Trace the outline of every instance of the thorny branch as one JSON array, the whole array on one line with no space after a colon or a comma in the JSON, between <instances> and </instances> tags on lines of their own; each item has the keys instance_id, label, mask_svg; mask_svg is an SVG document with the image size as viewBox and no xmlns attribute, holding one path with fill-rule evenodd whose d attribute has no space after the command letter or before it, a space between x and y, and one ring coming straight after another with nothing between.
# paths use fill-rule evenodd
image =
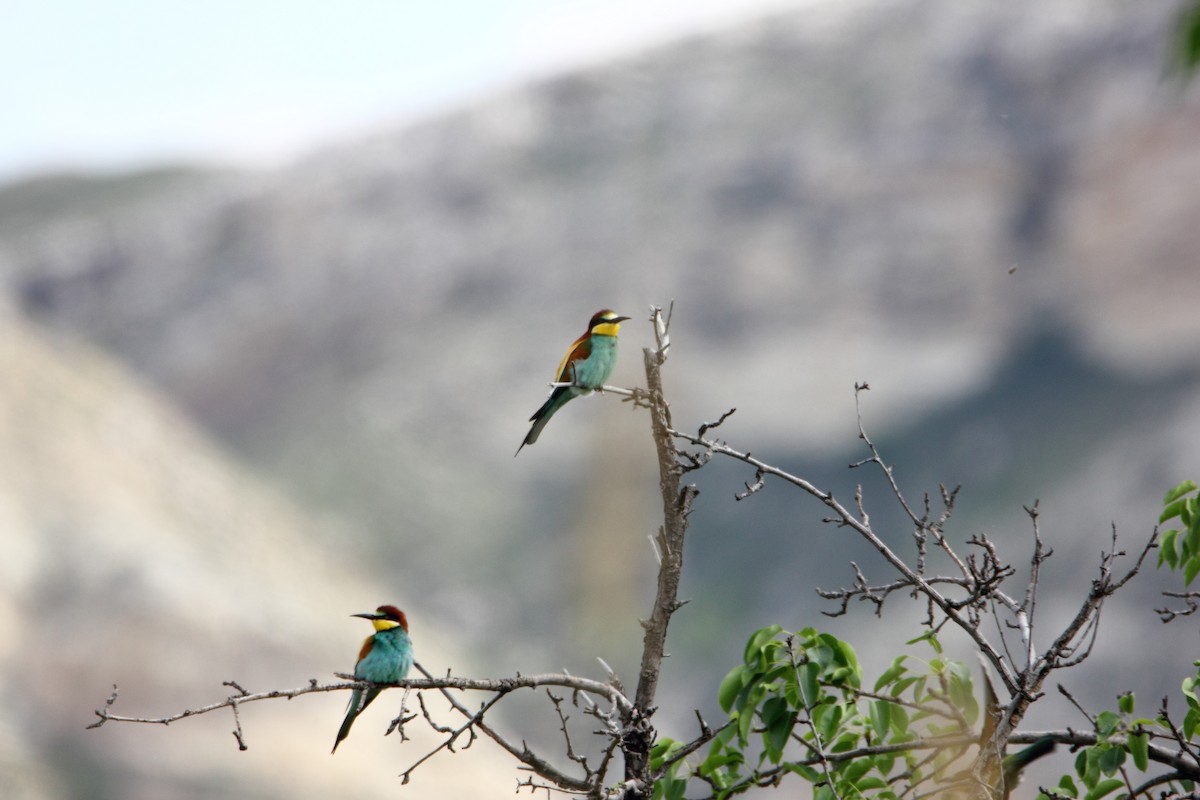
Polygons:
<instances>
[{"instance_id":1,"label":"thorny branch","mask_svg":"<svg viewBox=\"0 0 1200 800\"><path fill-rule=\"evenodd\" d=\"M417 694L422 713L429 725L437 732L449 735L438 746L421 757L401 773L402 785L408 783L413 772L422 764L444 749L454 751L455 742L464 733L469 733L469 739L463 749L469 748L475 739L474 727L482 721L484 714L500 701L507 692L500 692L482 705L478 712L471 716L465 724L453 729L439 725L433 720L424 703L423 695Z\"/></svg>"},{"instance_id":2,"label":"thorny branch","mask_svg":"<svg viewBox=\"0 0 1200 800\"><path fill-rule=\"evenodd\" d=\"M818 500L834 512L835 516L828 520L841 527L851 528L870 543L906 581L937 606L941 612L967 634L992 663L996 665L1005 684L1012 693L1018 690L1014 673L1003 657L962 612L963 602L953 600L942 593L931 580L916 571L881 539L872 528L848 509L829 492L821 489L805 479L787 472L754 456L713 440L707 440L672 428L670 435L704 448L713 453L745 462L764 474L784 481L800 489Z\"/></svg>"},{"instance_id":3,"label":"thorny branch","mask_svg":"<svg viewBox=\"0 0 1200 800\"><path fill-rule=\"evenodd\" d=\"M757 769L731 789L776 785L791 766L821 766L829 781L831 765L878 754L930 751L889 782L908 781L905 793L919 798L917 787L931 779L919 773L941 752L965 753L973 745L980 751L970 771L973 781L995 769L1008 744L1028 744L1047 736L1076 748L1096 745L1099 734L1068 730L1022 734L1015 730L1051 672L1080 664L1092 652L1103 602L1136 575L1156 542L1157 530L1123 576L1116 573L1117 560L1127 555L1118 549L1115 526L1110 550L1101 554L1098 576L1075 616L1040 655L1034 644L1040 565L1053 554L1041 541L1037 502L1027 509L1034 537L1029 579L1019 600L1000 588L1015 574L986 534L971 537L965 544L974 550L960 555L945 533L959 492L939 485L940 509L935 512L928 492L915 510L863 425L860 398L868 384L854 386L859 435L870 455L849 467L877 466L911 526L916 562L911 564L889 547L872 527L860 484L851 508L806 479L787 472L711 436L737 409L730 409L692 435L674 429L660 374L669 350L671 309L649 309L656 345L643 351L647 388L602 387L648 410L658 459L664 523L652 540L659 563L656 598L644 628L642 660L635 694L630 699L610 668L607 683L561 673L493 679L436 678L417 665L424 677L387 684L373 684L335 673L350 682L321 684L314 678L301 688L252 693L231 680L224 683L237 692L219 702L158 718L125 716L111 713L118 694L116 685L89 729L110 721L164 724L229 707L235 719L234 735L241 750L246 748L238 709L243 703L383 685L405 688L404 702L391 727L405 737L404 725L417 717L405 710L409 692L416 692L422 716L443 741L401 773L405 784L417 768L442 750L467 749L482 732L514 757L533 775L517 786L597 798L647 798L656 779L728 728L732 720L713 731L696 711L701 732L652 773L648 756L657 736L652 720L670 618L685 603L678 596L688 518L699 489L682 483L682 476L721 455L752 466L755 479L734 497L741 501L765 489L768 478L778 479L814 497L833 513L823 521L855 532L886 560L899 577L873 584L855 562L853 587L818 593L841 604L830 616L845 614L852 600L871 603L879 616L887 599L899 591L924 598L928 608L927 626L934 632L949 623L964 632L999 676L1009 695L986 742L969 734L933 736L836 752L824 749L814 726L808 739L792 734L809 751L807 758L765 770ZM526 688L544 688L558 716L567 758L583 775L568 774L532 751L523 740L518 745L501 734L484 718L510 692ZM1198 755L1168 715L1165 698L1160 718L1173 734L1150 733L1148 757L1175 770L1134 790L1140 793L1174 779L1200 780ZM597 768L574 747L563 698L549 688L569 689L572 705L602 724L595 733L608 738ZM943 686L928 693L946 709L923 704L920 712L943 718L962 731L970 726ZM438 690L465 721L455 727L439 724L426 707L423 691ZM1184 610L1158 609L1164 620L1197 612L1200 592L1166 593L1187 602ZM941 552L955 568L952 576L926 574L930 546ZM606 788L603 781L618 750L625 758L625 780ZM455 692L486 691L493 695L472 711ZM983 633L982 623L989 615L997 625L998 647ZM858 690L863 697L905 705L903 700ZM1009 636L1020 637L1020 648L1010 648ZM1115 744L1124 742L1119 733L1105 739Z\"/></svg>"},{"instance_id":4,"label":"thorny branch","mask_svg":"<svg viewBox=\"0 0 1200 800\"><path fill-rule=\"evenodd\" d=\"M393 683L375 683L353 679L350 675L335 673L338 677L346 678L349 682L322 684L311 678L308 685L290 690L273 690L255 693L242 691L221 701L161 717L137 717L113 714L110 710L117 697L117 687L101 709L94 711L99 720L87 728L96 729L109 721L166 725L187 718L242 704L273 699L291 699L308 694L380 687L388 688L397 687L416 690L449 689L506 693L523 688L535 688L551 686L568 688L601 696L623 709L631 708L629 700L609 685L594 680L563 674L518 675L510 678L486 679L458 678L451 677L441 678L407 679Z\"/></svg>"},{"instance_id":5,"label":"thorny branch","mask_svg":"<svg viewBox=\"0 0 1200 800\"><path fill-rule=\"evenodd\" d=\"M671 435L671 419L662 384L661 371L670 345L669 332L670 309L664 319L661 307L651 307L651 320L655 334L655 347L643 349L652 434L657 452L664 523L659 532L657 547L660 560L656 595L650 616L641 622L644 629L642 656L633 712L625 719L626 727L622 748L625 754L625 778L630 787L626 797L648 796L653 779L649 772L649 753L656 735L650 719L656 708L654 704L671 615L683 604L678 599L678 590L683 566L684 542L692 504L700 491L693 485L682 486L681 478L685 470L678 458Z\"/></svg>"},{"instance_id":6,"label":"thorny branch","mask_svg":"<svg viewBox=\"0 0 1200 800\"><path fill-rule=\"evenodd\" d=\"M241 703L374 686L395 686L417 692L421 713L431 728L446 738L401 774L405 784L419 766L441 750L454 750L462 736L469 737L464 747L469 747L478 730L493 740L548 784L540 784L531 778L518 786L561 790L599 798L609 795L602 782L618 749L625 755L626 781L617 789L635 797L648 795L651 782L647 758L656 736L651 720L670 616L684 603L677 598L688 513L698 492L694 486L681 486L680 478L686 469L670 435L670 412L662 388L661 371L670 347L669 327L673 305L664 313L658 306L650 309L656 346L644 350L648 387L631 389L607 386L598 391L620 395L650 410L652 430L658 450L665 519L656 541L660 561L658 592L650 616L645 622L644 652L635 698L629 699L611 671L607 684L560 673L496 679L436 678L417 665L424 676L388 684L371 684L337 672L347 683L320 684L316 679L297 689L251 693L228 681L239 692L218 702L162 717L140 717L115 714L111 711L117 697L117 688L99 711L93 729L111 721L166 725L179 720L229 707L234 712L238 745L245 748L237 712ZM609 738L598 767L593 769L586 758L575 751L562 707L563 698L549 694L559 716L568 759L584 771L582 777L566 774L530 750L526 744L510 742L485 720L485 714L512 690L534 688L569 688L575 705L583 704L584 713L601 721L601 733ZM444 726L435 721L426 706L421 692L439 690L454 710L467 719L459 727ZM454 693L462 691L483 691L495 694L473 712ZM405 737L404 726L417 715L407 715L403 707L390 728ZM714 734L706 726L694 746L698 747ZM602 698L612 709L605 712L593 698ZM708 427L717 427L731 411Z\"/></svg>"},{"instance_id":7,"label":"thorny branch","mask_svg":"<svg viewBox=\"0 0 1200 800\"><path fill-rule=\"evenodd\" d=\"M1161 621L1167 623L1173 621L1176 617L1189 616L1200 610L1200 592L1194 591L1185 592L1163 591L1164 596L1183 600L1185 605L1182 609L1172 609L1165 607L1155 609L1155 613L1159 614Z\"/></svg>"},{"instance_id":8,"label":"thorny branch","mask_svg":"<svg viewBox=\"0 0 1200 800\"><path fill-rule=\"evenodd\" d=\"M453 708L461 714L475 720L475 725L485 734L522 763L528 769L559 787L579 791L588 791L596 787L586 779L581 779L565 774L529 749L523 741L520 747L510 742L484 721L482 717L471 712L458 698L451 694L448 687L439 687L440 691ZM413 665L428 678L432 677L418 664ZM625 697L619 691L615 691L614 696Z\"/></svg>"},{"instance_id":9,"label":"thorny branch","mask_svg":"<svg viewBox=\"0 0 1200 800\"><path fill-rule=\"evenodd\" d=\"M187 718L227 708L237 714L238 705L272 699L290 699L304 695L378 686L403 688L415 691L439 690L456 710L469 720L457 728L437 725L422 704L424 716L434 730L449 735L437 748L417 761L401 775L405 783L420 764L442 749L453 750L456 741L465 733L474 736L473 729L477 728L498 743L531 770L560 787L581 792L590 792L597 787L598 772L588 771L583 779L562 772L534 753L524 744L517 746L509 742L484 720L484 714L509 693L518 689L556 687L603 698L612 704L616 713L628 713L633 705L617 688L609 684L565 674L520 675L502 679L434 678L417 663L416 667L425 677L384 684L353 680L353 676L337 673L338 677L347 678L349 682L322 684L312 678L306 686L293 689L251 693L231 681L224 683L239 690L224 700L162 717L127 716L111 713L118 694L116 685L102 708L94 712L99 719L87 728L97 728L108 722L123 722L167 725ZM494 696L473 713L449 690L494 692ZM403 711L393 727L403 732L403 723L411 720L413 716L403 717ZM235 733L241 750L246 748L239 725Z\"/></svg>"},{"instance_id":10,"label":"thorny branch","mask_svg":"<svg viewBox=\"0 0 1200 800\"><path fill-rule=\"evenodd\" d=\"M921 512L914 510L864 426L859 399L867 384L854 387L859 434L870 455L850 467L874 465L881 471L892 494L912 525L916 559L914 566L889 547L872 527L859 486L853 510L813 483L706 435L713 425L705 425L695 436L672 428L669 435L700 449L684 457L699 465L721 455L753 466L755 478L736 497L739 501L763 490L768 477L781 480L812 496L834 513L823 521L854 530L900 574L895 580L872 584L857 564L852 564L856 576L852 587L818 593L841 604L832 616L845 614L852 599L872 603L878 616L888 597L898 591L920 594L929 602L930 614L926 624L933 630L941 626L933 611L967 635L984 658L999 675L1009 695L989 742L983 743L973 772L978 775L994 769L1008 742L1016 740L1015 730L1051 672L1080 664L1093 650L1103 602L1137 574L1156 541L1156 531L1122 576L1116 574L1117 559L1127 555L1118 549L1115 526L1110 550L1101 554L1098 575L1076 614L1039 656L1034 637L1041 564L1052 555L1041 540L1036 502L1026 509L1032 523L1033 539L1029 580L1019 600L1000 588L1016 571L1002 559L987 534L973 536L965 543L979 551L965 556L958 552L945 533L959 489L940 488L942 511L935 513L927 493ZM930 544L947 556L957 575L931 576L926 573L926 557ZM999 645L993 643L981 628L986 614L998 622ZM1008 636L1015 631L1021 642L1016 660Z\"/></svg>"}]
</instances>

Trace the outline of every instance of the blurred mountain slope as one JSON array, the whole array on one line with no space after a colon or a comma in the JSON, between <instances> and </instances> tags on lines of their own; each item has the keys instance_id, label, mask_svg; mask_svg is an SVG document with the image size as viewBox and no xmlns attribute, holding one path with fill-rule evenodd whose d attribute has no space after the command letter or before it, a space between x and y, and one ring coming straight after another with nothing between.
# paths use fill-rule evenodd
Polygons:
<instances>
[{"instance_id":1,"label":"blurred mountain slope","mask_svg":"<svg viewBox=\"0 0 1200 800\"><path fill-rule=\"evenodd\" d=\"M1193 192L1154 192L1163 210L1122 240L1150 237L1165 259L1134 266L1110 241L1140 185L1157 177L1187 186L1200 170L1187 130L1200 118L1197 105L1163 90L1158 80L1168 15L1113 2L1062 1L1030 7L994 2L967 6L913 1L822 7L670 46L610 66L557 78L444 118L320 154L275 175L169 185L137 211L110 222L85 214L0 243L0 273L22 306L40 319L80 331L125 358L256 463L282 475L306 494L385 530L401 513L417 531L407 545L516 513L496 491L474 506L430 511L422 498L445 490L418 463L489 493L489 477L539 398L536 388L595 305L636 312L647 303L679 299L679 337L702 356L678 374L680 402L707 395L699 416L724 403L740 405L764 432L828 446L851 381L868 376L887 389L880 413L891 416L960 395L983 381L1023 331L1066 316L1095 357L1148 368L1163 361L1195 363L1199 333L1183 300L1198 274L1181 266L1197 246ZM1179 346L1165 351L1146 329L1146 307L1157 307ZM782 431L777 424L798 392L806 398L806 415ZM710 373L736 375L716 397L705 381ZM1174 283L1142 280L1152 269ZM629 358L619 378L637 380Z\"/></svg>"},{"instance_id":2,"label":"blurred mountain slope","mask_svg":"<svg viewBox=\"0 0 1200 800\"><path fill-rule=\"evenodd\" d=\"M381 737L386 710L363 720L361 739L332 759L327 756L347 695L335 694L246 707L241 714L250 750L240 755L228 732L234 726L230 715L197 718L165 729L111 724L98 732L83 729L117 682L117 713L159 717L220 699L230 692L220 681L237 680L250 691L295 687L351 669L358 645L370 629L346 616L392 600L412 609L418 657L433 669L447 659L433 623L401 579L384 584L347 561L339 543L353 531L332 519L316 520L231 463L182 416L100 352L0 314L0 519L5 555L0 561L0 702L0 763L5 797L324 797L341 790L360 797L389 796L397 789L395 774L430 738L419 735L402 750ZM500 760L481 753L468 771L435 763L417 779L435 793L478 792L509 774L495 772Z\"/></svg>"},{"instance_id":3,"label":"blurred mountain slope","mask_svg":"<svg viewBox=\"0 0 1200 800\"><path fill-rule=\"evenodd\" d=\"M43 324L89 338L178 402L190 417L303 504L351 518L365 533L338 541L381 575L404 574L441 613L446 626L487 654L488 672L545 667L549 656L585 670L599 653L630 677L633 661L612 649L641 639L633 609L644 608L656 496L645 419L608 397L573 402L518 460L511 457L565 347L600 306L639 316L647 304L677 300L667 387L678 424L689 428L738 406L723 432L735 443L853 492L856 433L851 386L867 380L866 420L916 493L964 482L962 519L1015 538L1027 534L1019 505L1040 496L1066 558L1108 546L1107 519L1154 520L1161 490L1189 475L1175 443L1193 441L1200 328L1194 299L1200 291L1199 94L1161 81L1171 7L1103 0L1036 3L903 1L830 3L657 49L617 63L558 77L423 124L330 148L279 172L164 183L113 217L82 210L0 235L0 281L17 306ZM819 527L820 509L762 498L732 507L728 498L747 476L729 468L704 477L694 540L697 601L672 630L695 646L670 667L722 673L750 628L777 618L797 627L816 619L810 575L853 551ZM638 349L649 341L644 322L626 323L615 384L641 383Z\"/></svg>"}]
</instances>

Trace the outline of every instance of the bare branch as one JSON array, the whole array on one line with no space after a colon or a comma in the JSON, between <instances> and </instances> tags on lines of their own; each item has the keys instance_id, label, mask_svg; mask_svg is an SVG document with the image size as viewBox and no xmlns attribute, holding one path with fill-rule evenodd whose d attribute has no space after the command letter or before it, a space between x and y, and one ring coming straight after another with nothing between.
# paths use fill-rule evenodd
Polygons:
<instances>
[{"instance_id":1,"label":"bare branch","mask_svg":"<svg viewBox=\"0 0 1200 800\"><path fill-rule=\"evenodd\" d=\"M1071 693L1060 683L1057 687L1059 691L1080 713L1088 721L1091 726L1096 727L1096 718L1088 712L1083 707Z\"/></svg>"},{"instance_id":2,"label":"bare branch","mask_svg":"<svg viewBox=\"0 0 1200 800\"><path fill-rule=\"evenodd\" d=\"M1164 696L1160 711L1160 715L1164 724L1168 727L1175 742L1179 745L1181 753L1189 758L1195 774L1197 767L1200 763L1200 755L1180 729L1176 726L1169 713L1168 706L1168 698Z\"/></svg>"},{"instance_id":3,"label":"bare branch","mask_svg":"<svg viewBox=\"0 0 1200 800\"><path fill-rule=\"evenodd\" d=\"M535 773L559 787L582 792L590 791L592 787L587 781L567 775L559 770L529 749L524 742L519 746L510 742L480 717L474 721L481 731ZM457 687L436 687L456 711L470 718L476 717L448 689ZM432 681L430 674L419 664L414 662L414 667ZM628 700L619 695L627 705Z\"/></svg>"},{"instance_id":4,"label":"bare branch","mask_svg":"<svg viewBox=\"0 0 1200 800\"><path fill-rule=\"evenodd\" d=\"M568 759L577 763L584 769L586 775L590 779L593 774L592 770L588 767L586 756L580 755L575 751L567 723L569 718L562 710L563 698L555 695L547 687L546 693L553 705L560 722L560 730L563 735Z\"/></svg>"},{"instance_id":5,"label":"bare branch","mask_svg":"<svg viewBox=\"0 0 1200 800\"><path fill-rule=\"evenodd\" d=\"M655 330L657 349L644 349L643 357L650 403L651 430L657 451L664 522L660 531L659 550L660 560L655 601L649 618L644 621L643 651L633 711L623 713L626 728L621 745L625 755L625 778L642 786L649 782L648 757L655 735L649 720L655 709L654 704L670 617L681 605L677 596L683 565L684 543L691 506L699 491L694 485L683 486L681 480L683 472L672 438L670 412L663 390L661 371L669 344L668 321L663 319L661 309L654 307L650 313Z\"/></svg>"},{"instance_id":6,"label":"bare branch","mask_svg":"<svg viewBox=\"0 0 1200 800\"><path fill-rule=\"evenodd\" d=\"M103 708L95 711L95 714L99 717L98 721L90 725L86 726L86 729L94 729L100 727L111 718L109 711L117 699L119 691L117 685L113 683L113 690L110 696L106 700Z\"/></svg>"},{"instance_id":7,"label":"bare branch","mask_svg":"<svg viewBox=\"0 0 1200 800\"><path fill-rule=\"evenodd\" d=\"M249 749L245 742L242 727L240 721L240 715L237 702L233 702L231 706L235 722L235 729L232 733L238 744L239 751L245 751Z\"/></svg>"},{"instance_id":8,"label":"bare branch","mask_svg":"<svg viewBox=\"0 0 1200 800\"><path fill-rule=\"evenodd\" d=\"M697 709L695 713L700 724L701 732L696 738L674 752L671 757L664 762L661 770L651 777L656 781L672 766L693 753L720 733L734 724L735 720L729 720L719 728L714 730L709 727Z\"/></svg>"},{"instance_id":9,"label":"bare branch","mask_svg":"<svg viewBox=\"0 0 1200 800\"><path fill-rule=\"evenodd\" d=\"M752 486L750 483L745 483L746 491L735 494L735 500L740 501L759 491L764 487L765 478L765 474L761 469L757 469L755 477L755 482Z\"/></svg>"},{"instance_id":10,"label":"bare branch","mask_svg":"<svg viewBox=\"0 0 1200 800\"><path fill-rule=\"evenodd\" d=\"M166 725L187 718L234 706L239 704L279 698L289 699L307 694L368 687L375 684L361 682L320 685L312 678L308 686L290 690L274 690L258 693L246 693L242 690L222 701L179 712L175 714L161 717L136 717L112 714L110 710L117 696L117 688L114 684L114 692L107 700L104 708L94 711L99 721L86 727L90 729L97 728L110 721ZM230 685L229 681L222 685Z\"/></svg>"},{"instance_id":11,"label":"bare branch","mask_svg":"<svg viewBox=\"0 0 1200 800\"><path fill-rule=\"evenodd\" d=\"M842 527L849 527L869 542L912 586L923 594L944 614L969 636L976 646L996 668L1009 691L1016 692L1018 686L1016 677L1005 659L981 634L978 627L962 614L957 603L944 596L931 581L913 569L902 559L866 524L852 513L828 492L820 489L810 482L767 463L749 453L744 453L724 444L694 436L671 428L670 435L708 449L713 453L742 461L762 471L765 475L775 477L795 486L820 501L836 515L829 520ZM963 569L969 574L964 564Z\"/></svg>"},{"instance_id":12,"label":"bare branch","mask_svg":"<svg viewBox=\"0 0 1200 800\"><path fill-rule=\"evenodd\" d=\"M632 710L632 703L614 686L597 681L565 674L518 675L511 678L485 679L456 678L452 677L433 678L417 664L416 668L428 677L423 679L412 678L392 683L376 683L354 679L350 675L335 673L338 677L348 679L342 683L321 684L315 679L311 679L308 685L290 690L274 690L251 694L231 680L223 685L235 687L239 692L221 701L159 717L126 716L111 713L111 709L119 693L116 686L102 708L95 711L99 721L89 725L88 729L97 728L108 722L123 722L166 725L187 718L248 703L274 699L290 699L308 694L372 688L402 688L420 691L433 689L496 692L498 698L516 689L556 686L603 697L624 713Z\"/></svg>"},{"instance_id":13,"label":"bare branch","mask_svg":"<svg viewBox=\"0 0 1200 800\"><path fill-rule=\"evenodd\" d=\"M697 435L702 438L708 430L714 429L718 427L729 417L737 411L736 407L734 407L725 412L714 422L710 422L704 423L699 427Z\"/></svg>"},{"instance_id":14,"label":"bare branch","mask_svg":"<svg viewBox=\"0 0 1200 800\"><path fill-rule=\"evenodd\" d=\"M657 363L660 367L665 362L670 345L669 328L673 313L674 299L669 304L667 313L664 319L661 308L657 306L650 306L650 320L653 326L656 344L653 352Z\"/></svg>"},{"instance_id":15,"label":"bare branch","mask_svg":"<svg viewBox=\"0 0 1200 800\"><path fill-rule=\"evenodd\" d=\"M1159 614L1162 622L1167 623L1173 621L1176 617L1189 616L1200 610L1200 591L1183 592L1163 591L1163 596L1184 600L1186 606L1181 609L1172 609L1165 607L1155 609L1155 613Z\"/></svg>"},{"instance_id":16,"label":"bare branch","mask_svg":"<svg viewBox=\"0 0 1200 800\"><path fill-rule=\"evenodd\" d=\"M454 751L454 743L462 733L470 731L471 738L465 747L469 747L474 740L473 728L482 721L484 714L503 698L506 693L499 693L482 705L478 712L471 716L466 723L455 729L437 725L432 719L424 704L422 696L418 693L418 697L424 717L434 729L440 732L450 734L439 745L412 764L400 775L403 784L408 784L413 772L422 764L444 749Z\"/></svg>"}]
</instances>

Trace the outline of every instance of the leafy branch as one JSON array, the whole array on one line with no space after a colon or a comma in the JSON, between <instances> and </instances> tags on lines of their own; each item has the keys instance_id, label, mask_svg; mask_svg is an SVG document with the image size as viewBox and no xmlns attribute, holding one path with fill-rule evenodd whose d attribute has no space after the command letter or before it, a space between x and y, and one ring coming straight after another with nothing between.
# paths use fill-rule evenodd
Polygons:
<instances>
[{"instance_id":1,"label":"leafy branch","mask_svg":"<svg viewBox=\"0 0 1200 800\"><path fill-rule=\"evenodd\" d=\"M389 729L406 739L405 727L419 717L442 738L401 774L404 782L439 752L470 748L481 733L503 748L530 776L517 786L598 798L680 800L697 788L714 800L780 784L792 774L812 785L815 800L921 800L930 796L1007 799L1024 766L1060 744L1076 751L1075 776L1065 775L1044 797L1096 800L1122 788L1130 798L1193 791L1200 778L1200 669L1181 683L1186 709L1180 719L1164 699L1156 714L1138 717L1132 693L1119 696L1117 709L1090 714L1059 684L1087 721L1086 730L1021 731L1019 726L1053 674L1081 665L1093 653L1104 605L1139 573L1151 549L1159 548L1158 564L1181 570L1187 584L1200 572L1200 495L1194 482L1184 482L1167 494L1160 525L1177 520L1180 527L1153 533L1131 554L1120 547L1115 528L1072 618L1049 634L1038 621L1041 568L1054 552L1044 543L1037 501L1026 508L1031 532L1024 583L988 535L955 536L949 529L959 491L942 486L912 503L863 425L861 398L868 385L855 386L858 432L868 454L849 468L878 470L910 531L911 555L874 527L860 483L848 504L817 485L715 437L734 408L689 434L674 427L661 376L670 348L670 310L651 307L654 346L642 350L647 388L604 387L649 414L659 471L663 523L653 541L659 561L655 598L643 625L643 645L637 684L631 696L608 666L606 681L555 673L497 678L434 677L416 665L424 677L377 685L335 673L347 681L254 693L229 680L233 693L223 700L158 718L115 715L116 687L91 727L117 722L164 724L229 708L239 749L247 749L238 710L245 703L324 692L381 687L404 689L400 710ZM811 627L790 633L773 624L756 631L716 692L725 720L711 727L697 711L698 732L686 740L660 735L655 723L656 699L671 618L685 603L678 598L689 518L699 491L682 478L717 458L730 458L752 468L754 477L733 497L744 502L777 483L816 499L828 511L822 521L864 539L882 559L890 574L875 581L854 561L851 585L817 592L835 605L829 616L846 615L852 601L868 602L878 616L899 596L924 604L925 617L908 646L930 649L923 657L902 653L869 685L852 645ZM537 689L553 708L562 740L561 766L494 726L489 715L512 691ZM982 703L977 699L975 668L946 656L941 640L953 630L965 637L984 663ZM452 725L434 718L423 697L430 691L440 692L458 717ZM572 708L598 723L587 733L601 741L593 753L580 745ZM1200 593L1181 592L1186 608L1157 610L1164 620L1194 613ZM946 575L930 571L930 553L949 566ZM463 697L473 691L490 695L474 708ZM1129 766L1145 774L1153 763L1164 770L1135 780ZM624 763L620 781L609 778L619 757ZM1002 697L991 687L991 674L998 676ZM417 712L406 706L415 693Z\"/></svg>"}]
</instances>

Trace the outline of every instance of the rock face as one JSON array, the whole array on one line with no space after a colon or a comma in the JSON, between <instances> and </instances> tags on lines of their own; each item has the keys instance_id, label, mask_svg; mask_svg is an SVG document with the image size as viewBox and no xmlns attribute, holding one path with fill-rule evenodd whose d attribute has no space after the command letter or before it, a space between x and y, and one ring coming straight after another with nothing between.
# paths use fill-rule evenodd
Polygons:
<instances>
[{"instance_id":1,"label":"rock face","mask_svg":"<svg viewBox=\"0 0 1200 800\"><path fill-rule=\"evenodd\" d=\"M398 756L378 735L386 725L385 711L363 726L362 741L331 764L325 761L347 694L335 694L243 709L249 757L241 759L228 735L231 719L202 718L168 729L110 724L100 731L83 731L116 683L121 691L113 713L156 718L227 697L222 681L235 680L252 691L291 688L350 669L366 627L346 618L403 592L355 571L346 556L354 529L328 520L318 523L228 459L184 417L103 354L5 315L0 317L0 528L4 533L4 558L0 560L0 676L3 682L0 763L6 797L189 797L239 794L266 797L325 797L343 790L364 797L392 795L395 771L373 769L370 762ZM478 794L509 775L508 766L483 753L468 772L435 768L428 772L429 789L445 796ZM447 651L415 597L409 597L425 663L445 662Z\"/></svg>"},{"instance_id":2,"label":"rock face","mask_svg":"<svg viewBox=\"0 0 1200 800\"><path fill-rule=\"evenodd\" d=\"M233 453L307 506L344 515L357 530L346 546L372 554L370 575L402 580L443 609L449 626L495 650L493 672L546 665L513 661L503 618L527 620L551 652L579 630L597 631L596 598L634 596L649 565L643 541L655 523L645 422L609 400L580 402L555 419L536 448L510 459L561 351L600 306L639 316L646 304L677 301L669 384L678 423L690 428L736 405L730 440L845 482L843 453L856 445L850 388L869 380L868 421L897 443L897 460L921 467L919 493L943 480L988 498L964 517L991 530L1020 529L1020 502L1081 509L1061 535L1092 553L1107 542L1107 519L1149 526L1163 488L1188 476L1181 443L1196 441L1200 269L1200 152L1197 92L1161 80L1170 9L1102 0L857 2L820 5L531 86L444 118L329 149L270 175L171 171L116 180L58 178L8 188L0 198L0 284L15 312L89 341L121 360ZM796 511L762 502L763 509L698 518L697 574L731 584L721 598L745 618L698 600L678 625L683 641L714 614L728 627L731 658L762 615L796 607L796 572L742 586L721 567L777 547L780 532L724 549L729 530L789 531ZM612 536L613 576L560 612L567 587L597 586L575 556L602 551L583 532ZM646 330L637 319L624 326L616 383L636 384ZM614 523L601 530L572 512L606 490ZM776 561L818 564L840 552L825 538ZM145 437L134 416L100 427ZM638 640L636 617L616 637ZM307 529L324 549L329 534Z\"/></svg>"},{"instance_id":3,"label":"rock face","mask_svg":"<svg viewBox=\"0 0 1200 800\"><path fill-rule=\"evenodd\" d=\"M1199 278L1186 257L1195 252L1194 193L1186 191L1200 168L1192 141L1198 103L1159 80L1167 13L1132 12L1125 4L1060 0L1043 8L916 2L821 7L717 36L685 41L618 64L551 80L446 118L316 155L289 170L265 176L160 176L156 189L112 191L125 208L99 217L78 206L5 235L5 284L32 314L85 332L121 354L231 440L269 450L279 408L314 406L327 386L417 414L453 399L464 368L481 383L546 373L538 347L569 321L572 330L601 296L639 306L658 297L680 301L679 323L714 357L794 340L891 342L897 353L940 347L946 359L992 364L1028 329L1063 318L1096 357L1127 363L1165 357L1152 341L1141 309L1179 297ZM1195 317L1182 306L1160 314L1195 345ZM419 380L422 392L397 393L396 380ZM1191 363L1200 349L1182 346L1169 355ZM483 345L503 334L501 353Z\"/></svg>"}]
</instances>

